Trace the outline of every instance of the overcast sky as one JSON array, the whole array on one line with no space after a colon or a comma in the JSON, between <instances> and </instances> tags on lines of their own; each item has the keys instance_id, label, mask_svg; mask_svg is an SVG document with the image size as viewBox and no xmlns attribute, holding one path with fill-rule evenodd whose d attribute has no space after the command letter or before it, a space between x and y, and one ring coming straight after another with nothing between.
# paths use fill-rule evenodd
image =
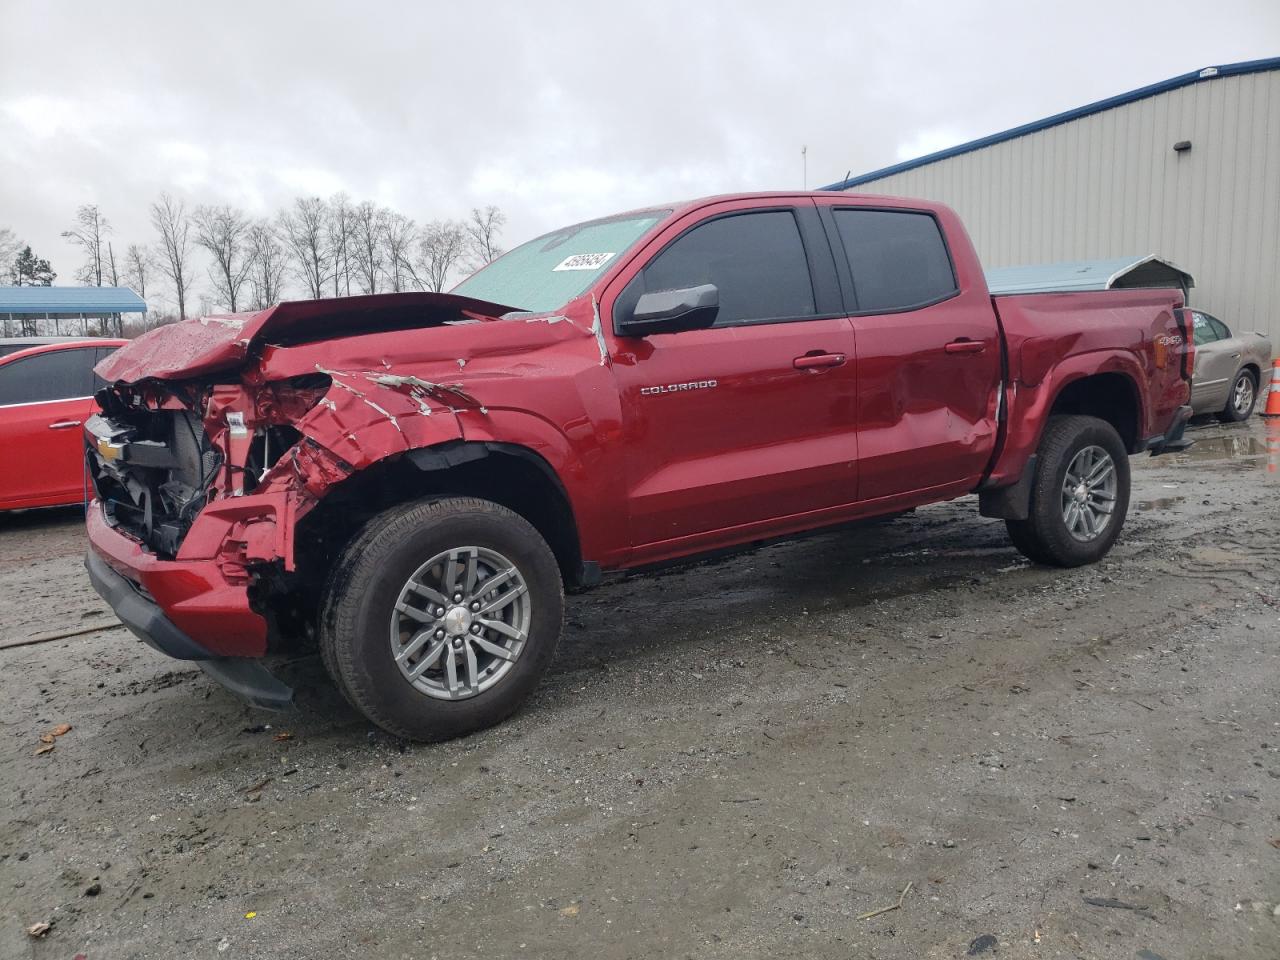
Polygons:
<instances>
[{"instance_id":1,"label":"overcast sky","mask_svg":"<svg viewBox=\"0 0 1280 960\"><path fill-rule=\"evenodd\" d=\"M696 2L349 2L25 2L0 0L0 220L52 261L62 283L73 283L78 256L60 236L79 204L96 201L113 224L116 246L153 241L146 206L162 189L196 203L230 202L266 215L299 194L329 195L339 190L391 206L420 221L464 215L473 205L498 204L508 215L507 246L564 223L655 202L726 191L801 187L801 145L808 145L808 185L817 186L1208 65L1280 55L1280 4L1274 0L1040 3L1036 2Z\"/></svg>"}]
</instances>

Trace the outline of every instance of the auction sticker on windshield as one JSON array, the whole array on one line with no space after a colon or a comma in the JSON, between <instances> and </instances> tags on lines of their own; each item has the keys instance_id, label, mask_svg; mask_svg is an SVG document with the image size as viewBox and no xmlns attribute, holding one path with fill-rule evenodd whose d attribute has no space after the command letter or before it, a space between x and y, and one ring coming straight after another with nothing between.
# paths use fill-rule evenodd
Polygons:
<instances>
[{"instance_id":1,"label":"auction sticker on windshield","mask_svg":"<svg viewBox=\"0 0 1280 960\"><path fill-rule=\"evenodd\" d=\"M614 256L615 252L606 252L604 253L592 253L572 255L566 258L553 268L553 271L588 270L594 271L600 268Z\"/></svg>"}]
</instances>

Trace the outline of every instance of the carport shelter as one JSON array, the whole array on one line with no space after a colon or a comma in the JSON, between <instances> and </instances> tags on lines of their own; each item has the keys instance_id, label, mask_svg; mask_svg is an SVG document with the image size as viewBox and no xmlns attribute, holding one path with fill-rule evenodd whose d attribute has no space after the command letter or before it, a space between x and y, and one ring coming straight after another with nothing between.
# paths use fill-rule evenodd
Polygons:
<instances>
[{"instance_id":1,"label":"carport shelter","mask_svg":"<svg viewBox=\"0 0 1280 960\"><path fill-rule=\"evenodd\" d=\"M1115 258L996 268L984 271L991 294L1016 294L1138 288L1175 288L1182 290L1185 302L1189 302L1189 290L1195 285L1193 276L1170 261L1151 254Z\"/></svg>"},{"instance_id":2,"label":"carport shelter","mask_svg":"<svg viewBox=\"0 0 1280 960\"><path fill-rule=\"evenodd\" d=\"M3 336L61 335L64 331L89 335L90 321L99 320L97 333L120 332L122 313L146 313L146 302L128 287L0 286L0 318L3 322Z\"/></svg>"}]
</instances>

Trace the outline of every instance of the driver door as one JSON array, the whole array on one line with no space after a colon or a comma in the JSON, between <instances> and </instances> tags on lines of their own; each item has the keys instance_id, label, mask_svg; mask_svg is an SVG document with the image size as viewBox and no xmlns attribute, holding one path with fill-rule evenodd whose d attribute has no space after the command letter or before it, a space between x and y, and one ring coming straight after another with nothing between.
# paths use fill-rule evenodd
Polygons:
<instances>
[{"instance_id":1,"label":"driver door","mask_svg":"<svg viewBox=\"0 0 1280 960\"><path fill-rule=\"evenodd\" d=\"M856 370L853 330L841 306L833 262L812 203L763 206L757 201L738 201L695 212L659 235L613 306L614 320L633 308L642 293L714 284L720 297L717 318L709 329L616 338L612 367L621 396L625 431L631 541L640 561L740 541L795 517L852 503L857 497Z\"/></svg>"}]
</instances>

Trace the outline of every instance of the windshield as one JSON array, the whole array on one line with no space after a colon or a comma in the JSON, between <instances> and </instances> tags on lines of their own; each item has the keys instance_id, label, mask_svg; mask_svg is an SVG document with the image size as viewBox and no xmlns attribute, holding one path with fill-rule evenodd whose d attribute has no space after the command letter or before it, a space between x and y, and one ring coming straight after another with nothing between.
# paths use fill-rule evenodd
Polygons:
<instances>
[{"instance_id":1,"label":"windshield","mask_svg":"<svg viewBox=\"0 0 1280 960\"><path fill-rule=\"evenodd\" d=\"M659 210L593 221L569 227L541 236L510 251L455 287L451 293L512 306L528 312L545 312L555 310L582 293L651 227L671 211Z\"/></svg>"}]
</instances>

